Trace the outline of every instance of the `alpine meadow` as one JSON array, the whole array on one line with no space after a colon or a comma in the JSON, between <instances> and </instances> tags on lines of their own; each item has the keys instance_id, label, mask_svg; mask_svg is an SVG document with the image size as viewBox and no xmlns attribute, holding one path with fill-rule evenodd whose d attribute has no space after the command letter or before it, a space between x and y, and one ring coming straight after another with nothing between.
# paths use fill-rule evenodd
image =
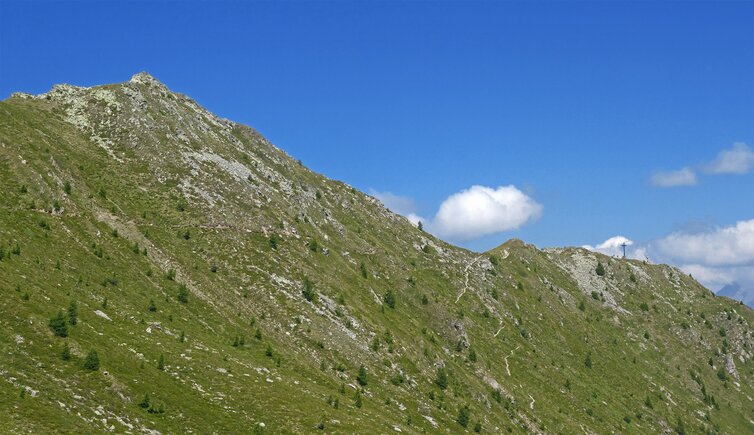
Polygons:
<instances>
[{"instance_id":1,"label":"alpine meadow","mask_svg":"<svg viewBox=\"0 0 754 435\"><path fill-rule=\"evenodd\" d=\"M0 104L0 432L6 433L510 433L751 433L754 429L754 311L736 300L717 296L679 268L575 248L539 249L516 238L485 252L474 252L442 241L352 186L315 173L247 126L217 117L187 96L175 92L145 72L123 83L86 87L57 85L42 95L16 93Z\"/></svg>"}]
</instances>

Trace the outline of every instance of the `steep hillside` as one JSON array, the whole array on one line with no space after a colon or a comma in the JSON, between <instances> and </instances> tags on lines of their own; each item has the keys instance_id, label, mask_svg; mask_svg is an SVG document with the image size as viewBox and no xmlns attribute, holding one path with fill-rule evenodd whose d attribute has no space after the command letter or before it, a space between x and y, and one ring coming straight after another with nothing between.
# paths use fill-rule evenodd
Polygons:
<instances>
[{"instance_id":1,"label":"steep hillside","mask_svg":"<svg viewBox=\"0 0 754 435\"><path fill-rule=\"evenodd\" d=\"M0 104L0 407L3 432L301 433L320 430L344 433L460 433L465 431L531 433L683 432L742 433L754 431L754 311L729 299L717 297L675 267L607 257L581 249L538 249L515 239L483 255L451 246L418 229L365 194L308 170L248 127L215 117L189 98L173 92L143 72L125 83L87 88L59 85L43 96L16 94Z\"/></svg>"}]
</instances>

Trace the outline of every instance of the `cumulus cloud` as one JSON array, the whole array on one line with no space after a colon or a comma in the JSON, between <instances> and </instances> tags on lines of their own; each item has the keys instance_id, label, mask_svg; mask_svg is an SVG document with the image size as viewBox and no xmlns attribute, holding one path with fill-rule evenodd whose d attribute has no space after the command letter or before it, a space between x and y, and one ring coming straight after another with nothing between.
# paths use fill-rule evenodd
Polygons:
<instances>
[{"instance_id":1,"label":"cumulus cloud","mask_svg":"<svg viewBox=\"0 0 754 435\"><path fill-rule=\"evenodd\" d=\"M696 173L691 169L687 167L682 168L682 169L674 171L663 171L655 172L650 178L651 184L657 187L667 187L688 186L697 185L697 180Z\"/></svg>"},{"instance_id":2,"label":"cumulus cloud","mask_svg":"<svg viewBox=\"0 0 754 435\"><path fill-rule=\"evenodd\" d=\"M714 160L709 162L672 171L657 171L651 175L649 181L653 186L660 187L692 186L697 184L697 170L711 175L724 174L744 174L748 173L754 169L754 151L742 142L736 142L731 148L720 151Z\"/></svg>"},{"instance_id":3,"label":"cumulus cloud","mask_svg":"<svg viewBox=\"0 0 754 435\"><path fill-rule=\"evenodd\" d=\"M705 171L714 174L746 174L754 168L754 152L744 143L739 142L734 144L732 148L721 151L713 161L704 166Z\"/></svg>"},{"instance_id":4,"label":"cumulus cloud","mask_svg":"<svg viewBox=\"0 0 754 435\"><path fill-rule=\"evenodd\" d=\"M528 221L538 218L542 212L542 206L513 185L499 187L495 189L485 186L475 185L470 188L449 196L441 205L432 223L431 229L442 237L452 240L465 241L472 240L487 235L518 228Z\"/></svg>"},{"instance_id":5,"label":"cumulus cloud","mask_svg":"<svg viewBox=\"0 0 754 435\"><path fill-rule=\"evenodd\" d=\"M684 262L709 265L740 265L754 263L754 219L746 221L741 221L731 226L715 228L709 231L694 234L679 232L674 233L656 242L656 247L662 255L683 260Z\"/></svg>"},{"instance_id":6,"label":"cumulus cloud","mask_svg":"<svg viewBox=\"0 0 754 435\"><path fill-rule=\"evenodd\" d=\"M688 229L674 232L662 238L644 243L638 244L623 236L612 237L595 246L586 245L582 247L613 256L623 255L621 246L624 242L630 247L627 251L627 257L646 261L650 259L655 263L665 263L675 265L711 290L717 292L726 286L737 289L733 295L754 308L754 219L741 221L729 226L692 226L695 230Z\"/></svg>"},{"instance_id":7,"label":"cumulus cloud","mask_svg":"<svg viewBox=\"0 0 754 435\"><path fill-rule=\"evenodd\" d=\"M475 185L467 189L451 195L442 202L436 215L431 219L425 219L417 213L415 202L410 198L386 192L370 189L369 194L380 200L387 208L402 215L415 225L422 222L426 230L449 241L462 242L473 240L484 236L518 228L529 221L538 218L542 211L542 206L534 200L512 185L493 188Z\"/></svg>"},{"instance_id":8,"label":"cumulus cloud","mask_svg":"<svg viewBox=\"0 0 754 435\"><path fill-rule=\"evenodd\" d=\"M584 245L582 247L590 250L613 256L623 256L623 246L624 242L626 246L632 246L635 242L623 236L619 235L610 238L601 243L596 246ZM630 256L629 252L627 249L627 256Z\"/></svg>"}]
</instances>

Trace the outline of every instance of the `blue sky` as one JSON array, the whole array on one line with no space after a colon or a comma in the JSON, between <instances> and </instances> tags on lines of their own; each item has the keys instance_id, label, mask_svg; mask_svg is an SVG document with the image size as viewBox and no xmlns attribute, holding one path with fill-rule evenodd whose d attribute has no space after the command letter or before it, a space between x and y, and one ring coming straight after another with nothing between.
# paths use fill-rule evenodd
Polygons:
<instances>
[{"instance_id":1,"label":"blue sky","mask_svg":"<svg viewBox=\"0 0 754 435\"><path fill-rule=\"evenodd\" d=\"M401 197L391 205L423 217L433 231L463 246L482 251L514 236L540 246L598 244L618 234L630 238L641 255L683 266L701 266L729 274L705 282L714 287L735 280L754 283L754 251L747 227L733 235L733 243L746 242L738 260L729 263L672 253L674 249L693 250L688 244L662 245L669 235L730 234L737 222L754 220L754 171L745 151L754 148L754 2L562 2L162 2L0 2L0 97L17 90L40 94L59 82L89 85L124 81L144 69L176 91L187 93L216 114L253 126L280 147L316 171L389 199L388 192ZM476 185L485 187L494 222L462 222L465 196L447 199ZM715 171L728 151L742 150L743 171ZM524 208L496 188L509 185L537 207ZM501 209L520 213L519 218L500 217ZM447 214L435 216L445 201ZM687 184L663 188L656 184Z\"/></svg>"}]
</instances>

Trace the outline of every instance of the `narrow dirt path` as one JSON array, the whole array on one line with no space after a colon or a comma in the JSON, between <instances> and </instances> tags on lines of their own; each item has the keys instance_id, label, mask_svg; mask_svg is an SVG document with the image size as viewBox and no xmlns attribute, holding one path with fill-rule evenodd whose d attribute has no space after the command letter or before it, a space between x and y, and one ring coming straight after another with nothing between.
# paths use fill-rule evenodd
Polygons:
<instances>
[{"instance_id":1,"label":"narrow dirt path","mask_svg":"<svg viewBox=\"0 0 754 435\"><path fill-rule=\"evenodd\" d=\"M520 348L520 346L517 346L515 349L511 350L511 351L508 356L505 357L506 371L509 377L511 375L509 367L508 358L512 356L514 352Z\"/></svg>"},{"instance_id":2,"label":"narrow dirt path","mask_svg":"<svg viewBox=\"0 0 754 435\"><path fill-rule=\"evenodd\" d=\"M470 262L467 265L464 270L464 276L465 274L464 283L464 287L460 294L458 296L455 302L457 304L460 299L463 295L464 295L468 288L469 274L469 270L473 264L477 262L481 257L482 259L482 255L479 255Z\"/></svg>"}]
</instances>

